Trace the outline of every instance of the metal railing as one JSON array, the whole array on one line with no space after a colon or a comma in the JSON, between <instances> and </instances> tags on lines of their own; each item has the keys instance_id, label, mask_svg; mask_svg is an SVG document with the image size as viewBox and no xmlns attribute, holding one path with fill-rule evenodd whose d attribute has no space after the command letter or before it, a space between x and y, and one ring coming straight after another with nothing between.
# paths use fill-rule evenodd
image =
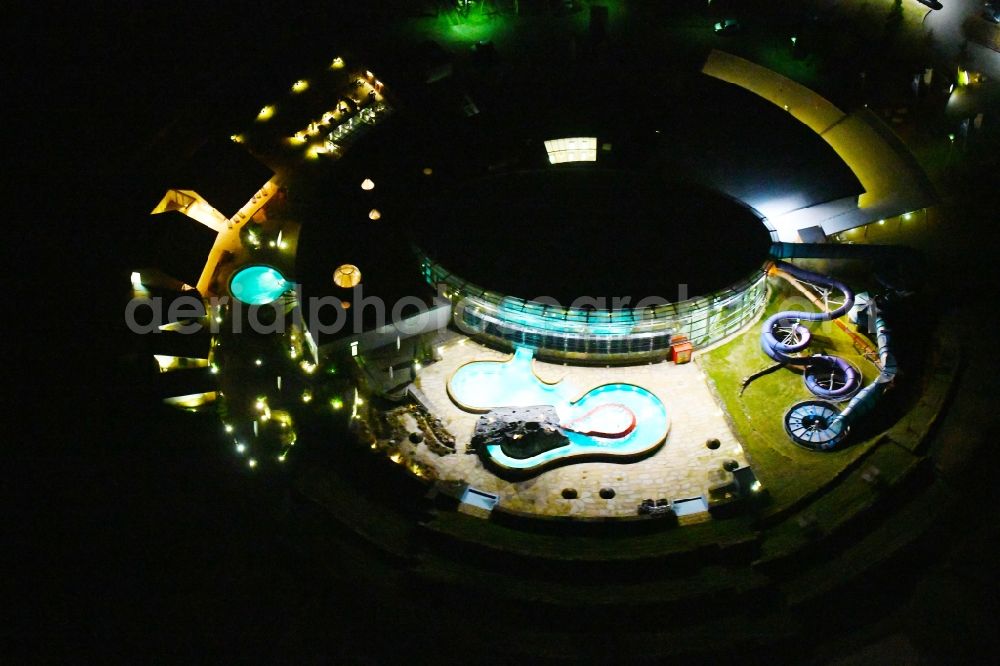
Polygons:
<instances>
[{"instance_id":1,"label":"metal railing","mask_svg":"<svg viewBox=\"0 0 1000 666\"><path fill-rule=\"evenodd\" d=\"M697 349L711 345L738 331L755 319L766 303L766 273L764 265L747 278L723 290L674 303L659 302L651 306L605 310L571 308L513 297L487 290L452 273L418 250L421 268L425 279L453 303L453 322L463 331L490 339L505 346L530 346L540 355L581 360L606 361L641 360L666 356L677 336L685 336Z\"/></svg>"}]
</instances>

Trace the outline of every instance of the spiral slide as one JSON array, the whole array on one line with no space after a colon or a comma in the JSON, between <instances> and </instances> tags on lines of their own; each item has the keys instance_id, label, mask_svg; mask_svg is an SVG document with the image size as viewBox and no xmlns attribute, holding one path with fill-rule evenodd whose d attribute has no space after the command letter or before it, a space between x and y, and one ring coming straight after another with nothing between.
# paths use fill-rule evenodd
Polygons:
<instances>
[{"instance_id":1,"label":"spiral slide","mask_svg":"<svg viewBox=\"0 0 1000 666\"><path fill-rule=\"evenodd\" d=\"M854 302L854 296L849 286L835 279L779 261L774 266L779 270L797 279L837 290L844 294L845 300L841 306L829 312L781 311L768 318L762 326L761 341L763 350L771 359L784 364L805 366L805 383L813 394L821 398L836 400L846 399L857 387L860 380L859 372L845 359L830 355L794 356L808 347L811 337L809 330L800 321L827 321L839 318L850 310Z\"/></svg>"},{"instance_id":2,"label":"spiral slide","mask_svg":"<svg viewBox=\"0 0 1000 666\"><path fill-rule=\"evenodd\" d=\"M870 412L895 377L897 370L896 360L890 349L891 332L882 316L878 315L875 320L877 347L881 369L879 376L855 395L842 412L838 413L836 407L828 402L817 400L806 401L793 406L785 416L785 427L790 437L799 444L815 450L830 450L839 444L847 435L851 425Z\"/></svg>"}]
</instances>

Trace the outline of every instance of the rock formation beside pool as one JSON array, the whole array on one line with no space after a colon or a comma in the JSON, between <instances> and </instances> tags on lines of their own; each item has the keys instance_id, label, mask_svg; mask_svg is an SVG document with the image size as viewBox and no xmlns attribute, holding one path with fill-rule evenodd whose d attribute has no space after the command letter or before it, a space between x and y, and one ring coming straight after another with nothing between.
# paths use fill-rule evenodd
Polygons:
<instances>
[{"instance_id":1,"label":"rock formation beside pool","mask_svg":"<svg viewBox=\"0 0 1000 666\"><path fill-rule=\"evenodd\" d=\"M512 458L525 459L568 444L569 440L559 426L559 418L554 407L547 405L536 406L496 408L481 416L477 422L472 440L473 445L477 450L487 445L499 445L504 453Z\"/></svg>"}]
</instances>

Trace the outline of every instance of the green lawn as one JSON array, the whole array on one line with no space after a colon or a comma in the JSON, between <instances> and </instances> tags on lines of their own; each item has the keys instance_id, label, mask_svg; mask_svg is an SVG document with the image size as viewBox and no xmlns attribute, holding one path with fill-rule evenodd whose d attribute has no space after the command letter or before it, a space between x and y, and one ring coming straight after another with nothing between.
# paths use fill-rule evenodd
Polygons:
<instances>
[{"instance_id":1,"label":"green lawn","mask_svg":"<svg viewBox=\"0 0 1000 666\"><path fill-rule=\"evenodd\" d=\"M745 377L774 363L761 350L758 324L727 344L699 356L698 362L713 383L717 394L723 402L756 473L773 498L771 511L786 507L819 489L838 475L871 445L870 441L847 441L841 450L829 452L812 452L795 445L783 430L783 415L793 404L813 397L805 387L800 372L783 368L757 379L740 396L740 388ZM810 351L824 350L847 359L863 372L867 384L877 373L877 369L856 351L850 338L832 322L812 326L813 340ZM772 289L764 317L791 306L804 309L804 299L785 281L771 278Z\"/></svg>"}]
</instances>

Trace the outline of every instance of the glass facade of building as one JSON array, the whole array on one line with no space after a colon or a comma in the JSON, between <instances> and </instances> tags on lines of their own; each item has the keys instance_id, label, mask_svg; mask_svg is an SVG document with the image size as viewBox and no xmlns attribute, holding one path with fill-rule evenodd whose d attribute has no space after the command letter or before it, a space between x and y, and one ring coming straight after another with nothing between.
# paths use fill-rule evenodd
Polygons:
<instances>
[{"instance_id":1,"label":"glass facade of building","mask_svg":"<svg viewBox=\"0 0 1000 666\"><path fill-rule=\"evenodd\" d=\"M679 302L613 310L570 308L519 299L486 290L455 275L425 255L420 254L421 267L425 280L452 302L454 323L463 332L503 347L524 346L534 348L537 357L595 363L630 363L662 359L669 356L671 344L683 335L699 350L727 337L754 321L766 304L766 270L764 266L743 281L720 291Z\"/></svg>"}]
</instances>

